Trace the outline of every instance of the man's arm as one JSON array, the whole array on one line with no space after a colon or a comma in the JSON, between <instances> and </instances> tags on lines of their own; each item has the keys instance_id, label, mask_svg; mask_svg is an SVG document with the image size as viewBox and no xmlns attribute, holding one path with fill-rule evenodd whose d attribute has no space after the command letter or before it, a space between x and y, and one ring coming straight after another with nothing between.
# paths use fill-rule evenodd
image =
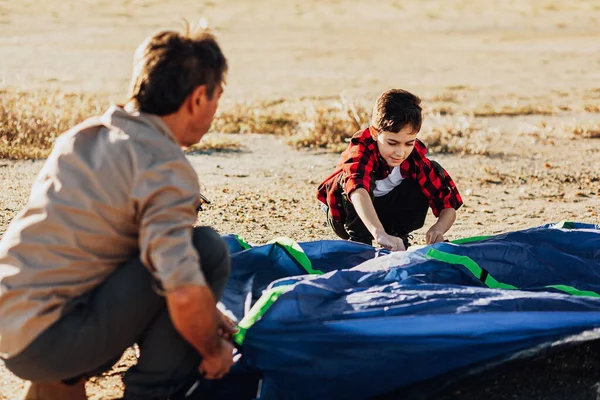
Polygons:
<instances>
[{"instance_id":1,"label":"man's arm","mask_svg":"<svg viewBox=\"0 0 600 400\"><path fill-rule=\"evenodd\" d=\"M233 347L231 343L221 338L220 331L224 328L212 293L207 286L187 285L173 290L166 294L167 307L172 321L177 331L204 357L199 369L209 379L219 379L228 372L233 362Z\"/></svg>"},{"instance_id":2,"label":"man's arm","mask_svg":"<svg viewBox=\"0 0 600 400\"><path fill-rule=\"evenodd\" d=\"M168 311L175 328L200 354L203 358L200 369L208 379L217 379L225 374L233 362L233 345L220 337L220 332L226 333L222 326L222 321L216 307L216 303L201 268L199 256L193 244L192 237L193 224L197 217L195 207L199 187L195 170L182 158L169 161L167 153L159 155L168 159L160 163L156 162L138 171L132 192L132 198L138 211L139 225L140 256L143 263L161 284L161 288L165 294Z\"/></svg>"},{"instance_id":3,"label":"man's arm","mask_svg":"<svg viewBox=\"0 0 600 400\"><path fill-rule=\"evenodd\" d=\"M388 235L385 231L381 222L378 217L372 201L369 194L365 188L358 188L350 193L350 199L358 215L377 243L383 247L392 251L404 251L405 249L402 239L394 236Z\"/></svg>"},{"instance_id":4,"label":"man's arm","mask_svg":"<svg viewBox=\"0 0 600 400\"><path fill-rule=\"evenodd\" d=\"M446 208L441 211L438 219L436 223L432 225L430 229L426 232L426 240L427 244L431 244L441 242L445 240L444 235L450 228L456 220L456 213L455 209L451 208Z\"/></svg>"}]
</instances>

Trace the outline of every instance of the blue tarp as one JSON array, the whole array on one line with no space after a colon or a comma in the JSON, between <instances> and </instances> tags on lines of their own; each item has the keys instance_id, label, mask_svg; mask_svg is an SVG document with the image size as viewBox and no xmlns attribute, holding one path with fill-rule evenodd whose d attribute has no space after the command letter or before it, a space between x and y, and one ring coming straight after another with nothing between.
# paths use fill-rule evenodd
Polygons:
<instances>
[{"instance_id":1,"label":"blue tarp","mask_svg":"<svg viewBox=\"0 0 600 400\"><path fill-rule=\"evenodd\" d=\"M402 253L382 254L370 246L343 241L322 241L299 243L313 269L324 274L307 274L305 267L281 244L271 244L244 249L235 236L225 236L232 253L232 274L221 303L239 319L244 318L266 288L282 289L279 296L247 330L241 346L242 359L229 379L229 390L236 385L236 379L262 380L258 395L251 383L228 398L269 400L298 399L366 399L458 371L464 374L498 363L520 354L528 354L565 340L589 340L597 338L597 334L579 335L600 328L600 226L587 224L561 223L503 234L459 244L441 243Z\"/></svg>"}]
</instances>

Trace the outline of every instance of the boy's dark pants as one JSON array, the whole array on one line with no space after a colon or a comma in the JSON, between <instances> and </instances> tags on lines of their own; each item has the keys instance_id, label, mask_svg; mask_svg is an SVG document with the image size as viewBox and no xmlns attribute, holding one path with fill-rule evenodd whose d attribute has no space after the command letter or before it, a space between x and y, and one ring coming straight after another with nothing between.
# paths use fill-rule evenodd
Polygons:
<instances>
[{"instance_id":1,"label":"boy's dark pants","mask_svg":"<svg viewBox=\"0 0 600 400\"><path fill-rule=\"evenodd\" d=\"M110 369L120 358L125 350L137 342L141 354L137 364L129 369L123 379L126 389L126 397L143 399L166 398L198 374L198 369L201 359L196 350L183 339L175 329L169 317L164 298L155 292L153 278L138 258L121 266L99 287L69 304L61 319L45 331L21 353L5 362L7 367L20 378L35 381L57 381L97 375ZM208 227L198 227L193 230L193 242L200 256L200 266L216 299L220 298L229 276L230 263L227 245L215 231Z\"/></svg>"},{"instance_id":2,"label":"boy's dark pants","mask_svg":"<svg viewBox=\"0 0 600 400\"><path fill-rule=\"evenodd\" d=\"M417 182L405 179L389 193L381 197L372 197L373 203L378 216L387 234L404 238L411 232L420 228L424 225L429 206L427 198L422 192ZM328 213L328 223L340 238L370 244L374 239L358 215L353 205L344 193L342 202L347 219L343 222L334 221ZM406 246L408 240L404 240Z\"/></svg>"}]
</instances>

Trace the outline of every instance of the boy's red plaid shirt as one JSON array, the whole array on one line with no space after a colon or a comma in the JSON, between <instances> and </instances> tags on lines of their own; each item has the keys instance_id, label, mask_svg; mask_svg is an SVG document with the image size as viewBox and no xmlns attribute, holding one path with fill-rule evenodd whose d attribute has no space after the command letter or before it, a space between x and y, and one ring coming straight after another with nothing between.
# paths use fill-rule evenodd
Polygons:
<instances>
[{"instance_id":1,"label":"boy's red plaid shirt","mask_svg":"<svg viewBox=\"0 0 600 400\"><path fill-rule=\"evenodd\" d=\"M376 141L372 136L368 128L363 131L358 132L352 137L350 145L342 154L335 171L320 184L317 190L317 199L328 206L332 218L342 222L345 218L342 202L343 193L348 195L353 191L359 188L363 188L372 194L375 185L375 181L383 179L388 176L392 169L379 154ZM444 208L452 208L457 209L463 204L462 199L452 179L446 171L442 169L438 170L426 156L427 148L418 138L415 143L415 148L406 160L400 165L401 175L406 179L416 180L427 198L436 218Z\"/></svg>"}]
</instances>

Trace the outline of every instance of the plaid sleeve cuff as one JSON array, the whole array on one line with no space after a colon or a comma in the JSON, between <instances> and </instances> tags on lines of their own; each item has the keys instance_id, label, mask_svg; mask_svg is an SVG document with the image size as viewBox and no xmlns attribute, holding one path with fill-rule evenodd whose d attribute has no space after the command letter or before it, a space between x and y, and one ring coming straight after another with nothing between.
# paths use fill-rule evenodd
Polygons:
<instances>
[{"instance_id":1,"label":"plaid sleeve cuff","mask_svg":"<svg viewBox=\"0 0 600 400\"><path fill-rule=\"evenodd\" d=\"M364 188L368 192L370 192L370 186L367 181L366 183L365 181L362 176L360 177L353 178L351 177L347 178L345 183L344 186L344 193L349 197L353 191L354 191L360 188Z\"/></svg>"},{"instance_id":2,"label":"plaid sleeve cuff","mask_svg":"<svg viewBox=\"0 0 600 400\"><path fill-rule=\"evenodd\" d=\"M434 215L438 217L443 209L450 208L457 210L463 205L463 203L459 193L455 188L450 187L447 192L445 196L441 198L433 199L434 200L429 202Z\"/></svg>"}]
</instances>

